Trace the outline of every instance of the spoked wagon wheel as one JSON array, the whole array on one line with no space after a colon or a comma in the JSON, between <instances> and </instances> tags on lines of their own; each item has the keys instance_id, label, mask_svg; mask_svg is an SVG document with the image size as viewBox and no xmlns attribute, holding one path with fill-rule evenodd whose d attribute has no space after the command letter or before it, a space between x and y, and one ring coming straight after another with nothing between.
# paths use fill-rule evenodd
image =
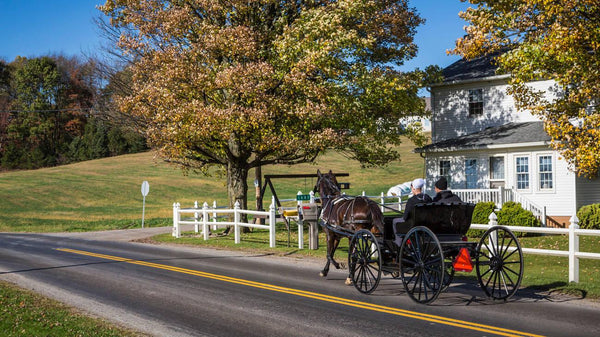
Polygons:
<instances>
[{"instance_id":1,"label":"spoked wagon wheel","mask_svg":"<svg viewBox=\"0 0 600 337\"><path fill-rule=\"evenodd\" d=\"M413 228L407 233L402 242L400 250L400 274L406 291L413 300L419 303L426 304L430 303L437 298L443 287L445 268L443 252L439 241L435 234L425 227L419 226Z\"/></svg>"},{"instance_id":2,"label":"spoked wagon wheel","mask_svg":"<svg viewBox=\"0 0 600 337\"><path fill-rule=\"evenodd\" d=\"M494 226L486 231L476 248L477 253L475 263L477 275L480 284L487 296L497 300L507 300L517 291L521 282L523 274L523 259L522 250L518 240L515 236L508 228L501 226Z\"/></svg>"},{"instance_id":3,"label":"spoked wagon wheel","mask_svg":"<svg viewBox=\"0 0 600 337\"><path fill-rule=\"evenodd\" d=\"M381 278L381 268L382 262L380 248L375 236L368 230L362 229L355 233L351 241L349 248L348 262L350 274L353 284L357 290L365 294L369 294L375 290L379 283Z\"/></svg>"},{"instance_id":4,"label":"spoked wagon wheel","mask_svg":"<svg viewBox=\"0 0 600 337\"><path fill-rule=\"evenodd\" d=\"M444 292L448 289L453 280L455 272L455 270L452 264L452 259L447 259L444 264L445 269L444 276L442 284L442 290L440 291Z\"/></svg>"}]
</instances>

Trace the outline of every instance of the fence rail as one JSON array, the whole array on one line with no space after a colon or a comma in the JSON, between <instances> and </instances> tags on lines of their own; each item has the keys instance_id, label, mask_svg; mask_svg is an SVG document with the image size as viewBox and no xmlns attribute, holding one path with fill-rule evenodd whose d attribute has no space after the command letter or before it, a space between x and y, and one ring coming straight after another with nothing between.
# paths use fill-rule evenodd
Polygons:
<instances>
[{"instance_id":1,"label":"fence rail","mask_svg":"<svg viewBox=\"0 0 600 337\"><path fill-rule=\"evenodd\" d=\"M272 249L276 246L275 232L276 224L276 213L273 199L268 211L262 211L246 210L240 209L240 204L236 202L233 209L217 209L215 203L213 208L209 208L207 202L204 203L202 208L198 208L197 202L194 208L181 208L179 203L173 203L173 231L172 235L177 238L181 237L180 225L191 224L195 225L195 231L198 232L201 225L204 240L208 240L209 236L209 226L217 227L218 226L234 226L235 244L240 243L240 228L244 227L265 229L269 230L269 244ZM268 218L268 224L263 225L246 222L241 221L242 215L251 215ZM218 214L233 215L233 221L217 221ZM193 214L193 217L185 218L182 219L182 214Z\"/></svg>"},{"instance_id":2,"label":"fence rail","mask_svg":"<svg viewBox=\"0 0 600 337\"><path fill-rule=\"evenodd\" d=\"M198 232L201 225L204 241L209 239L209 225L214 227L221 226L234 226L235 234L235 243L240 243L240 227L260 228L269 230L269 241L271 249L275 247L275 228L277 213L273 197L268 211L241 210L237 202L233 209L219 209L214 201L211 208L206 202L201 209L196 202L194 208L181 208L179 203L173 204L173 236L178 238L181 236L180 225L189 224L195 225L195 231ZM569 250L565 251L544 249L522 248L524 253L538 255L568 257L569 263L569 282L579 282L579 259L583 258L600 260L600 253L579 252L579 236L600 236L600 230L588 230L579 228L579 219L574 215L570 220L570 226L564 229L560 228L513 226L504 226L514 232L534 233L558 235L568 235L569 243ZM382 207L395 206L401 211L403 202L399 197L387 197L382 194L378 196L367 196L363 191L363 196L381 201ZM242 214L264 217L268 219L268 224L264 225L240 222ZM492 226L497 225L497 214L491 213L489 224L471 224L471 229L486 230ZM302 224L298 223L299 247L302 250L303 232ZM221 216L233 214L234 221L217 221ZM285 199L285 201L294 201L297 205L301 206L303 202L293 199ZM319 199L311 192L311 198L309 202L314 202ZM491 196L499 190L487 190ZM396 199L399 201L384 203L388 199ZM187 218L182 218L182 214L192 215Z\"/></svg>"},{"instance_id":3,"label":"fence rail","mask_svg":"<svg viewBox=\"0 0 600 337\"><path fill-rule=\"evenodd\" d=\"M575 215L570 218L570 224L569 228L562 229L558 228L536 227L514 226L504 226L514 232L519 232L549 234L557 235L562 234L567 234L569 241L569 251L527 248L522 248L522 251L529 254L568 257L569 263L569 282L579 282L579 259L583 258L600 260L600 253L579 252L579 236L600 236L600 230L579 229L579 219ZM489 224L471 224L470 228L475 229L486 230L492 226L497 225L497 216L493 212L489 217L490 221Z\"/></svg>"}]
</instances>

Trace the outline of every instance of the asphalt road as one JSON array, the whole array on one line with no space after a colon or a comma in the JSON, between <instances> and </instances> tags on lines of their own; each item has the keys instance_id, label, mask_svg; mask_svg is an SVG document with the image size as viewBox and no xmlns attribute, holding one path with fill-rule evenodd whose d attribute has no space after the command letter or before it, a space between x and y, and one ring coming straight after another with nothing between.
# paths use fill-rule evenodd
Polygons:
<instances>
[{"instance_id":1,"label":"asphalt road","mask_svg":"<svg viewBox=\"0 0 600 337\"><path fill-rule=\"evenodd\" d=\"M353 287L344 286L345 271L332 271L326 279L317 275L323 264L310 260L249 254L185 247L177 247L125 242L133 236L122 234L116 241L112 231L112 240L109 233L57 234L52 235L0 233L0 277L55 298L89 312L151 335L162 336L534 336L600 336L600 305L574 297L521 291L507 303L498 303L484 298L484 293L473 284L457 282L432 305L426 306L413 303L404 292L400 281L386 277L372 295L359 294ZM131 231L140 237L149 233L140 231Z\"/></svg>"}]
</instances>

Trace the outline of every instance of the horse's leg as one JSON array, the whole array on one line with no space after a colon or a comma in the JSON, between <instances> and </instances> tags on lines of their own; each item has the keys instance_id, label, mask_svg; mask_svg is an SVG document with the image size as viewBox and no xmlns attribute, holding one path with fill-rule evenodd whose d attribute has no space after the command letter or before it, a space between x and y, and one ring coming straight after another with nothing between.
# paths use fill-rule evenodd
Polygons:
<instances>
[{"instance_id":1,"label":"horse's leg","mask_svg":"<svg viewBox=\"0 0 600 337\"><path fill-rule=\"evenodd\" d=\"M333 245L332 238L333 240L332 235L329 230L326 230L327 242L327 252L326 257L327 255L327 260L325 265L323 269L320 273L321 278L322 277L326 277L328 273L330 264L332 259L331 256L330 251L331 253L331 248Z\"/></svg>"},{"instance_id":2,"label":"horse's leg","mask_svg":"<svg viewBox=\"0 0 600 337\"><path fill-rule=\"evenodd\" d=\"M351 276L351 272L350 268L352 267L348 266L349 273L347 278L345 282L345 284L349 286L353 284L353 282ZM349 246L350 248L350 244L351 238L347 238L349 239Z\"/></svg>"},{"instance_id":3,"label":"horse's leg","mask_svg":"<svg viewBox=\"0 0 600 337\"><path fill-rule=\"evenodd\" d=\"M336 269L340 269L340 264L334 259L334 255L341 240L340 238L336 236L334 239L333 248L331 254L331 260Z\"/></svg>"}]
</instances>

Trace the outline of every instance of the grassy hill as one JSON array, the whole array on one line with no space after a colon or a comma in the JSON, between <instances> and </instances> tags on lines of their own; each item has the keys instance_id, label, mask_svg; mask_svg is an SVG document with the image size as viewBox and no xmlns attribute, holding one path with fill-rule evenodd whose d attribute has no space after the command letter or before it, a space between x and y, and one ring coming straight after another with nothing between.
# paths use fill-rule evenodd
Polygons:
<instances>
[{"instance_id":1,"label":"grassy hill","mask_svg":"<svg viewBox=\"0 0 600 337\"><path fill-rule=\"evenodd\" d=\"M141 224L142 203L141 182L147 180L150 185L150 192L146 199L146 224L151 225L169 225L173 202L179 202L185 207L192 206L196 199L199 203L216 201L221 205L226 204L226 177L215 175L208 177L191 173L185 177L182 171L155 158L151 152L88 161L64 166L28 171L4 172L0 174L0 231L52 232L61 231L80 231L135 227ZM399 149L402 154L402 160L381 168L361 168L359 163L349 160L337 153L329 153L319 158L316 164L305 164L292 166L280 165L263 167L263 174L316 173L317 169L350 173L349 177L341 178L340 181L352 183L346 194L360 194L364 190L369 196L386 192L389 187L423 175L423 158L411 152L414 147L408 140ZM314 179L285 179L273 181L279 198L293 198L299 190L306 194L315 183ZM249 180L249 204L254 204L253 171ZM269 204L270 194L265 196L265 205Z\"/></svg>"}]
</instances>

